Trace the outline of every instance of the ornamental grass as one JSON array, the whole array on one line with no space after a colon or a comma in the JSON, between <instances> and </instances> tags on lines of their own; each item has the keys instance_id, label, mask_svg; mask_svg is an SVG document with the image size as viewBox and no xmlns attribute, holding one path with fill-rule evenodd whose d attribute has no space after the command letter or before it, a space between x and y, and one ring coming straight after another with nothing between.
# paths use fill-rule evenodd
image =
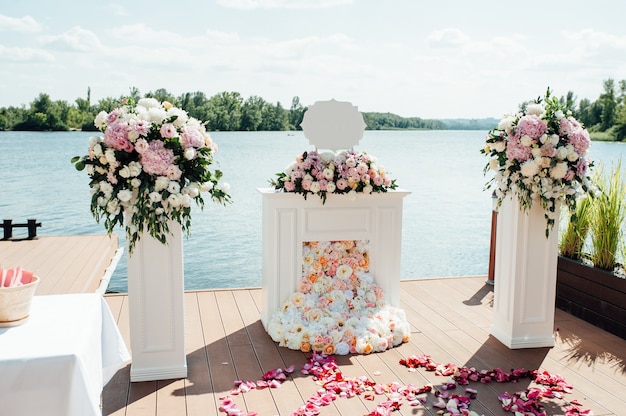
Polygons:
<instances>
[{"instance_id":1,"label":"ornamental grass","mask_svg":"<svg viewBox=\"0 0 626 416\"><path fill-rule=\"evenodd\" d=\"M609 175L603 175L601 166L598 178L598 183L601 193L595 202L594 211L591 222L592 234L591 238L592 248L590 258L594 266L602 269L612 271L619 265L618 260L621 248L623 254L623 229L626 218L626 184L621 178L621 158Z\"/></svg>"},{"instance_id":2,"label":"ornamental grass","mask_svg":"<svg viewBox=\"0 0 626 416\"><path fill-rule=\"evenodd\" d=\"M593 211L593 200L590 194L578 201L575 211L570 215L569 221L561 237L559 249L561 255L575 260L582 260L584 257L584 251L585 243L589 234Z\"/></svg>"}]
</instances>

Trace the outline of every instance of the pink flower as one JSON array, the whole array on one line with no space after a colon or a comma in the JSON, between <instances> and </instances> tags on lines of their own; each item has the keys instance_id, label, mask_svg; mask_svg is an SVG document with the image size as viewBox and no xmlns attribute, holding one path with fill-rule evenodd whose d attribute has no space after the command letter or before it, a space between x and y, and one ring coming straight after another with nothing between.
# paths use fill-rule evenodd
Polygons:
<instances>
[{"instance_id":1,"label":"pink flower","mask_svg":"<svg viewBox=\"0 0 626 416\"><path fill-rule=\"evenodd\" d=\"M166 175L168 167L174 162L174 154L172 150L165 148L163 142L159 140L149 141L148 148L141 156L141 163L145 172L152 175Z\"/></svg>"},{"instance_id":2,"label":"pink flower","mask_svg":"<svg viewBox=\"0 0 626 416\"><path fill-rule=\"evenodd\" d=\"M197 148L204 147L205 143L204 137L198 128L187 126L183 126L181 134L181 145L186 148L191 147Z\"/></svg>"},{"instance_id":3,"label":"pink flower","mask_svg":"<svg viewBox=\"0 0 626 416\"><path fill-rule=\"evenodd\" d=\"M547 130L547 125L545 121L541 120L538 116L534 115L526 115L521 117L515 129L515 137L521 137L525 135L530 137L535 140L539 140L539 139Z\"/></svg>"},{"instance_id":4,"label":"pink flower","mask_svg":"<svg viewBox=\"0 0 626 416\"><path fill-rule=\"evenodd\" d=\"M532 154L531 148L523 145L520 140L518 136L512 136L507 143L506 152L507 158L511 159L515 159L521 162L528 160Z\"/></svg>"},{"instance_id":5,"label":"pink flower","mask_svg":"<svg viewBox=\"0 0 626 416\"><path fill-rule=\"evenodd\" d=\"M289 192L293 192L295 190L296 186L295 182L289 181L287 182L285 182L284 185L285 190Z\"/></svg>"},{"instance_id":6,"label":"pink flower","mask_svg":"<svg viewBox=\"0 0 626 416\"><path fill-rule=\"evenodd\" d=\"M160 129L160 133L163 138L172 138L177 136L177 131L174 125L170 123L166 123L162 125Z\"/></svg>"},{"instance_id":7,"label":"pink flower","mask_svg":"<svg viewBox=\"0 0 626 416\"><path fill-rule=\"evenodd\" d=\"M177 165L171 165L167 167L165 175L169 178L168 179L176 181L180 179L182 175L182 171L180 169Z\"/></svg>"},{"instance_id":8,"label":"pink flower","mask_svg":"<svg viewBox=\"0 0 626 416\"><path fill-rule=\"evenodd\" d=\"M130 153L133 149L132 143L128 139L128 124L123 121L117 121L112 124L106 128L104 135L104 141L105 145L116 150L122 150Z\"/></svg>"},{"instance_id":9,"label":"pink flower","mask_svg":"<svg viewBox=\"0 0 626 416\"><path fill-rule=\"evenodd\" d=\"M573 146L576 152L581 156L585 155L589 147L590 143L590 139L587 131L581 128L578 128L568 135L568 139L569 143Z\"/></svg>"}]
</instances>

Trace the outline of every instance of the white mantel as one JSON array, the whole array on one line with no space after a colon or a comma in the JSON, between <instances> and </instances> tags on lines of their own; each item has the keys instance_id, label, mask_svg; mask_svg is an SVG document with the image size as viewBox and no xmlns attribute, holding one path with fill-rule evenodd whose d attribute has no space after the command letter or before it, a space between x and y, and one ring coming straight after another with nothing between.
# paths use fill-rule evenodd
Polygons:
<instances>
[{"instance_id":1,"label":"white mantel","mask_svg":"<svg viewBox=\"0 0 626 416\"><path fill-rule=\"evenodd\" d=\"M329 194L325 203L316 195L308 195L306 201L301 194L280 192L270 188L258 188L262 195L263 223L262 245L263 249L261 321L266 328L271 317L288 297L296 291L296 285L302 274L302 243L309 241L370 240L370 270L379 286L383 289L386 301L392 306L399 307L403 200L411 192L399 189L384 193L358 194L355 200L346 195Z\"/></svg>"}]
</instances>

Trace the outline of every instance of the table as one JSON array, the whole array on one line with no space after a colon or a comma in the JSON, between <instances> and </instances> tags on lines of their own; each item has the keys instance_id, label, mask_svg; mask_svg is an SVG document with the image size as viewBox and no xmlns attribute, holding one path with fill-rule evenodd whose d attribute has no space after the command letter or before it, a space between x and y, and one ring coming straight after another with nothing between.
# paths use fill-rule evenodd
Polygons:
<instances>
[{"instance_id":1,"label":"table","mask_svg":"<svg viewBox=\"0 0 626 416\"><path fill-rule=\"evenodd\" d=\"M17 327L0 329L0 413L8 415L89 416L101 415L100 398L103 387L123 365L130 360L130 355L106 302L100 294L72 294L66 295L35 296L32 301L31 312L27 322Z\"/></svg>"}]
</instances>

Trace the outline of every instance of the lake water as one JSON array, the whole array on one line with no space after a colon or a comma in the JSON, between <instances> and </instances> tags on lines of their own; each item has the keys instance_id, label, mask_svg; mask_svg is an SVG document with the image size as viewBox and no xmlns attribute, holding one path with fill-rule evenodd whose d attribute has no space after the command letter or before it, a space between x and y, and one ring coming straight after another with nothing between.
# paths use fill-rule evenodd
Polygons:
<instances>
[{"instance_id":1,"label":"lake water","mask_svg":"<svg viewBox=\"0 0 626 416\"><path fill-rule=\"evenodd\" d=\"M478 151L483 145L486 131L367 131L357 148L377 157L402 188L413 192L404 199L401 279L453 276L486 275L488 269L492 200L488 191L483 191L485 179L482 173L486 160ZM256 188L268 187L268 181L302 152L313 148L301 132L216 132L211 135L220 147L216 157L224 174L224 181L230 183L234 203L225 207L207 202L204 212L194 207L191 237L184 242L185 289L256 287L261 286L261 197ZM23 222L30 217L42 222L37 235L72 235L105 233L104 228L94 220L89 210L90 197L86 172L77 172L69 161L73 156L86 154L88 138L94 133L82 132L0 132L0 218ZM620 158L626 147L623 143L593 142L590 156L608 166ZM108 289L123 292L127 291L125 257L121 258ZM123 231L119 229L120 245L125 245Z\"/></svg>"}]
</instances>

